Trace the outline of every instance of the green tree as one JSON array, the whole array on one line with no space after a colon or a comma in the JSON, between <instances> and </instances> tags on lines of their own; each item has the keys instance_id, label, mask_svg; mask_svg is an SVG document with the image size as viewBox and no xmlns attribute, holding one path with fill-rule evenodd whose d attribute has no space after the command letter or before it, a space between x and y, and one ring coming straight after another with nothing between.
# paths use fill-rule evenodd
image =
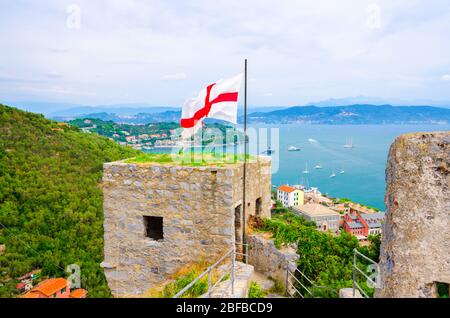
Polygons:
<instances>
[{"instance_id":1,"label":"green tree","mask_svg":"<svg viewBox=\"0 0 450 318\"><path fill-rule=\"evenodd\" d=\"M78 128L48 120L42 116L0 105L0 242L6 245L6 252L0 256L0 297L13 297L17 295L14 278L36 268L42 268L44 276L55 277L66 277L65 269L67 265L75 263L81 266L82 283L92 297L107 297L111 295L100 264L103 257L103 227L102 192L99 186L102 176L103 163L131 157L141 153L127 147L122 147L104 137L80 132Z\"/></svg>"}]
</instances>

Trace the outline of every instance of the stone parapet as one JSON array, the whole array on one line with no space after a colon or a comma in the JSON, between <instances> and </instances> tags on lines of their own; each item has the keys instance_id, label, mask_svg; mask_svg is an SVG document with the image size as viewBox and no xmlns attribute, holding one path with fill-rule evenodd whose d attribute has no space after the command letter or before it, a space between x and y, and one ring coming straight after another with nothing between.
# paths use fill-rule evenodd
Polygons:
<instances>
[{"instance_id":1,"label":"stone parapet","mask_svg":"<svg viewBox=\"0 0 450 318\"><path fill-rule=\"evenodd\" d=\"M450 154L450 132L438 132L434 133L417 133L403 135L397 138L390 149L386 171L386 179L387 189L385 199L387 211L381 247L380 264L381 281L375 293L375 297L436 297L436 282L450 283Z\"/></svg>"},{"instance_id":2,"label":"stone parapet","mask_svg":"<svg viewBox=\"0 0 450 318\"><path fill-rule=\"evenodd\" d=\"M172 164L144 163L134 164L123 162L104 163L103 187L104 201L104 271L110 288L114 296L130 296L144 293L150 288L167 280L187 265L200 261L214 262L234 245L235 240L240 242L242 229L236 228L244 222L235 220L236 210L242 203L242 164L228 164L221 166L183 166ZM246 210L247 217L257 212L263 217L270 217L270 158L261 158L247 163ZM162 225L161 232L162 238L156 239L148 236L149 230L153 231L158 224ZM156 216L158 222L152 223Z\"/></svg>"}]
</instances>

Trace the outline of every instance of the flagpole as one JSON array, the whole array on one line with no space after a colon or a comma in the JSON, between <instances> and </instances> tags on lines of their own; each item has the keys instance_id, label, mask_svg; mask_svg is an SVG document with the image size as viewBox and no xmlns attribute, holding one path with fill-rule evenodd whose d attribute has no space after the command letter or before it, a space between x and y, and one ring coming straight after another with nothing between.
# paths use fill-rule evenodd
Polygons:
<instances>
[{"instance_id":1,"label":"flagpole","mask_svg":"<svg viewBox=\"0 0 450 318\"><path fill-rule=\"evenodd\" d=\"M246 173L247 153L246 136L247 136L246 132L247 128L247 117L246 119L247 113L247 59L245 59L244 78L244 153L243 176L243 244L247 244L246 213ZM244 255L244 262L248 261L245 258L246 256ZM244 245L242 250L246 250Z\"/></svg>"}]
</instances>

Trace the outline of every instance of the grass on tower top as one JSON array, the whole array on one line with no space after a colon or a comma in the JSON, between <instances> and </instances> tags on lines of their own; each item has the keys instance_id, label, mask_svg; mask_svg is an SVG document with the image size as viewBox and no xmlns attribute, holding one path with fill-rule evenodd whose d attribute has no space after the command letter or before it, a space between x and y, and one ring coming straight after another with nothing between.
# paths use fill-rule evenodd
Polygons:
<instances>
[{"instance_id":1,"label":"grass on tower top","mask_svg":"<svg viewBox=\"0 0 450 318\"><path fill-rule=\"evenodd\" d=\"M240 163L244 163L244 154L230 154L220 153L220 154L208 152L209 153L199 152L195 153L187 152L181 152L176 154L158 153L144 153L132 158L126 160L125 163L147 163L170 164L177 164L185 166L223 166L229 164ZM256 160L256 156L247 155L247 161Z\"/></svg>"}]
</instances>

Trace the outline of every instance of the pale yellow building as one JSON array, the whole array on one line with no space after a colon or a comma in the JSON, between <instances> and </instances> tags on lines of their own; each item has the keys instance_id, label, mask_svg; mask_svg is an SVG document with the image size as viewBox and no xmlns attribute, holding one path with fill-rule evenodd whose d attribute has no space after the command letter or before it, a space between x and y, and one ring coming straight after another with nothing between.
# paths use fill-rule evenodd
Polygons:
<instances>
[{"instance_id":1,"label":"pale yellow building","mask_svg":"<svg viewBox=\"0 0 450 318\"><path fill-rule=\"evenodd\" d=\"M281 185L277 190L277 200L281 202L284 207L288 207L288 208L292 207L301 206L304 204L304 193L302 190L292 187L288 185Z\"/></svg>"}]
</instances>

